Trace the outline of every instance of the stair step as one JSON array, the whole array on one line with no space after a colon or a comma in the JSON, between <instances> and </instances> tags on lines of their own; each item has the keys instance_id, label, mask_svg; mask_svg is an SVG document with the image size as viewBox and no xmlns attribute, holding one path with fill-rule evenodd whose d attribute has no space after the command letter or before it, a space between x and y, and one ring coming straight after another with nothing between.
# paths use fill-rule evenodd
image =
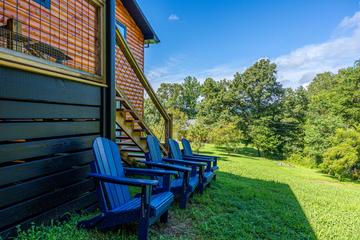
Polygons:
<instances>
[{"instance_id":1,"label":"stair step","mask_svg":"<svg viewBox=\"0 0 360 240\"><path fill-rule=\"evenodd\" d=\"M117 138L125 140L129 140L131 138L125 135L119 135L121 136L117 136Z\"/></svg>"},{"instance_id":2,"label":"stair step","mask_svg":"<svg viewBox=\"0 0 360 240\"><path fill-rule=\"evenodd\" d=\"M128 157L134 157L141 158L145 158L145 154L143 153L138 153L130 152L129 154L128 152Z\"/></svg>"},{"instance_id":3,"label":"stair step","mask_svg":"<svg viewBox=\"0 0 360 240\"><path fill-rule=\"evenodd\" d=\"M124 140L126 141L120 141L116 144L123 146L136 146L136 145L133 141L129 140Z\"/></svg>"},{"instance_id":4,"label":"stair step","mask_svg":"<svg viewBox=\"0 0 360 240\"><path fill-rule=\"evenodd\" d=\"M133 153L134 152L138 152L143 153L143 152L140 148L136 147L123 147L122 146L121 151L132 152Z\"/></svg>"},{"instance_id":5,"label":"stair step","mask_svg":"<svg viewBox=\"0 0 360 240\"><path fill-rule=\"evenodd\" d=\"M135 132L143 132L147 130L143 128L142 128L136 128L132 130Z\"/></svg>"}]
</instances>

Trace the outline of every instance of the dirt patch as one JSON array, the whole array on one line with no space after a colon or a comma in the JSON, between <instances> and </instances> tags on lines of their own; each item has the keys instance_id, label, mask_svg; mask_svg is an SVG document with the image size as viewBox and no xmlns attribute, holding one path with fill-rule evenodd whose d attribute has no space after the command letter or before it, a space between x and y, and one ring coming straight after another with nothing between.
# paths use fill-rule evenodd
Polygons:
<instances>
[{"instance_id":1,"label":"dirt patch","mask_svg":"<svg viewBox=\"0 0 360 240\"><path fill-rule=\"evenodd\" d=\"M158 223L153 225L153 227L154 231L158 233L157 234L171 238L190 239L195 239L195 235L193 231L192 230L192 223L191 219L187 218L181 218L178 216L173 212L169 212L169 215L168 222L165 224Z\"/></svg>"}]
</instances>

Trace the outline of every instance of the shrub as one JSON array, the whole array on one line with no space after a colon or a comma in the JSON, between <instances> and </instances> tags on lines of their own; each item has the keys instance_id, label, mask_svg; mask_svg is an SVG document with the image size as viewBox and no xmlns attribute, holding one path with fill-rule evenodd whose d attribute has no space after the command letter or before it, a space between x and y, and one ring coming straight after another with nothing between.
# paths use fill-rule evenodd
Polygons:
<instances>
[{"instance_id":1,"label":"shrub","mask_svg":"<svg viewBox=\"0 0 360 240\"><path fill-rule=\"evenodd\" d=\"M336 176L341 179L345 177L356 179L360 179L360 131L357 129L337 129L335 136L331 140L331 147L326 150L323 156L324 161L321 165L321 168L328 173L332 175Z\"/></svg>"},{"instance_id":2,"label":"shrub","mask_svg":"<svg viewBox=\"0 0 360 240\"><path fill-rule=\"evenodd\" d=\"M303 153L299 152L294 152L296 153L292 153L287 159L287 161L293 163L293 164L307 167L312 168L316 167L316 163L310 158L304 155Z\"/></svg>"}]
</instances>

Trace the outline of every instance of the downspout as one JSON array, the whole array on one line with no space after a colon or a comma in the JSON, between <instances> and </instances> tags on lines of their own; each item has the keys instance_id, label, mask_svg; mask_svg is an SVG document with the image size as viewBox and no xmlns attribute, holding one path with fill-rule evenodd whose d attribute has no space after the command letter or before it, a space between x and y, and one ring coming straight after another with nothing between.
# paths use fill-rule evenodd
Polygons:
<instances>
[{"instance_id":1,"label":"downspout","mask_svg":"<svg viewBox=\"0 0 360 240\"><path fill-rule=\"evenodd\" d=\"M116 136L115 120L116 112L116 102L115 104L116 91L115 86L116 88L115 64L116 52L115 48L116 44L115 26L116 16L116 0L106 0L106 5L105 9L106 15L106 29L105 60L106 64L105 65L106 82L108 87L106 88L105 107L106 131L105 133L106 137L114 141Z\"/></svg>"}]
</instances>

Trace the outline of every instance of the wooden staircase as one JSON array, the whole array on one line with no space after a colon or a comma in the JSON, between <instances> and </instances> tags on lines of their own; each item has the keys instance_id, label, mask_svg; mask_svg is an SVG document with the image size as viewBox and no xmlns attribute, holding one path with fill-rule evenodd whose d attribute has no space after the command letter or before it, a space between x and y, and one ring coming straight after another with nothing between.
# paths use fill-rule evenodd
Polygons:
<instances>
[{"instance_id":1,"label":"wooden staircase","mask_svg":"<svg viewBox=\"0 0 360 240\"><path fill-rule=\"evenodd\" d=\"M121 151L123 161L129 165L135 164L137 160L145 159L145 154L148 150L146 142L146 135L154 135L143 119L142 115L137 112L126 96L120 89L116 89L117 102L116 121L117 131L116 133L118 146ZM147 94L165 121L165 140L171 138L172 130L172 119L165 109L162 105L155 92L146 78L142 70L138 64L135 58L118 29L116 29L116 42L135 74ZM167 154L167 149L161 144L161 149L165 156Z\"/></svg>"},{"instance_id":2,"label":"wooden staircase","mask_svg":"<svg viewBox=\"0 0 360 240\"><path fill-rule=\"evenodd\" d=\"M146 142L146 135L154 135L148 126L147 126L142 117L131 104L124 93L121 90L117 89L117 100L116 123L116 141L118 145L121 152L122 158L125 163L129 165L133 165L139 160L145 160L145 154L148 150ZM167 155L167 151L165 147L161 145L161 149L164 154Z\"/></svg>"}]
</instances>

